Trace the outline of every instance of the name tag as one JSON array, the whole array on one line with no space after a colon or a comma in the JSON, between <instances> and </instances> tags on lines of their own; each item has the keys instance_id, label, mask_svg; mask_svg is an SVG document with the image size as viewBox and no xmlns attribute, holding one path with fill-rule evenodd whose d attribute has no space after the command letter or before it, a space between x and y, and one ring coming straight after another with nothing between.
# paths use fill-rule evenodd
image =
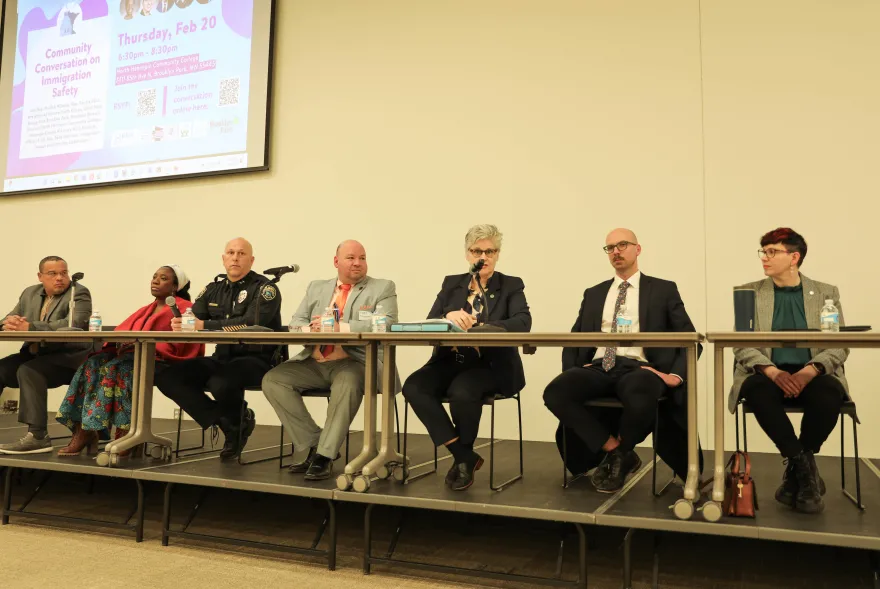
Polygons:
<instances>
[{"instance_id":1,"label":"name tag","mask_svg":"<svg viewBox=\"0 0 880 589\"><path fill-rule=\"evenodd\" d=\"M211 306L216 307L220 305L217 303L208 303L208 306Z\"/></svg>"},{"instance_id":2,"label":"name tag","mask_svg":"<svg viewBox=\"0 0 880 589\"><path fill-rule=\"evenodd\" d=\"M373 314L371 311L365 310L360 310L359 313L359 320L364 321L372 320L371 319Z\"/></svg>"}]
</instances>

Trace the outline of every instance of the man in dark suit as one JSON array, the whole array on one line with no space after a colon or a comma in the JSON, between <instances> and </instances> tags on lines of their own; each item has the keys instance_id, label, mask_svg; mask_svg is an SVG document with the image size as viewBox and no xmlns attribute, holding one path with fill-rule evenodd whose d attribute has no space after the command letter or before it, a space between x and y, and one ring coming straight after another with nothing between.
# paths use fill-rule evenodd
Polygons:
<instances>
[{"instance_id":1,"label":"man in dark suit","mask_svg":"<svg viewBox=\"0 0 880 589\"><path fill-rule=\"evenodd\" d=\"M593 454L606 454L590 479L596 489L604 493L614 493L623 487L627 476L640 468L641 462L633 448L652 432L659 398L682 386L687 371L685 350L678 348L643 348L635 347L605 348L587 347L583 348L566 348L563 352L563 372L548 385L544 393L545 404ZM604 248L615 271L614 278L587 289L572 332L691 332L695 329L686 311L675 283L640 274L638 263L641 248L634 233L627 229L616 229L607 236ZM590 400L617 396L623 406L616 431L609 429L607 418L584 404Z\"/></svg>"},{"instance_id":2,"label":"man in dark suit","mask_svg":"<svg viewBox=\"0 0 880 589\"><path fill-rule=\"evenodd\" d=\"M89 344L65 343L42 344L26 343L19 352L0 360L0 392L6 387L20 388L20 403L19 422L28 424L28 433L20 441L0 446L0 454L25 454L51 452L52 447L47 428L47 401L48 389L69 384L79 366L83 363L93 347ZM71 293L71 280L66 262L58 256L50 256L41 260L37 277L40 283L25 289L14 308L0 323L2 331L54 331L67 326ZM77 283L73 326L86 329L92 311L90 292L85 286Z\"/></svg>"}]
</instances>

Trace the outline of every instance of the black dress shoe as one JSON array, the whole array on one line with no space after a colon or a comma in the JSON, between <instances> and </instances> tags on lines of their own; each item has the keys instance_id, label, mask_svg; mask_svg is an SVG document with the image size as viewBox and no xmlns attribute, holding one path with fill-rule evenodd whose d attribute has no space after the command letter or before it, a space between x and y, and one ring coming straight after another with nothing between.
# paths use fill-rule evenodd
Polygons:
<instances>
[{"instance_id":1,"label":"black dress shoe","mask_svg":"<svg viewBox=\"0 0 880 589\"><path fill-rule=\"evenodd\" d=\"M641 466L641 460L635 451L625 451L618 447L606 456L607 464L607 474L595 488L602 493L614 493L620 490L624 486L627 476L637 471Z\"/></svg>"},{"instance_id":2,"label":"black dress shoe","mask_svg":"<svg viewBox=\"0 0 880 589\"><path fill-rule=\"evenodd\" d=\"M317 454L317 447L313 447L309 449L307 457L301 462L293 464L288 467L288 471L293 474L301 474L307 472ZM341 456L338 452L334 460L338 460Z\"/></svg>"},{"instance_id":3,"label":"black dress shoe","mask_svg":"<svg viewBox=\"0 0 880 589\"><path fill-rule=\"evenodd\" d=\"M453 485L458 477L458 465L454 463L447 473L445 479L445 484L450 487Z\"/></svg>"},{"instance_id":4,"label":"black dress shoe","mask_svg":"<svg viewBox=\"0 0 880 589\"><path fill-rule=\"evenodd\" d=\"M474 475L476 471L480 469L484 462L478 453L473 453L472 457L468 460L455 465L457 475L449 486L452 491L464 491L471 487L474 481Z\"/></svg>"},{"instance_id":5,"label":"black dress shoe","mask_svg":"<svg viewBox=\"0 0 880 589\"><path fill-rule=\"evenodd\" d=\"M255 415L252 409L247 409L245 414L240 424L235 425L225 418L221 418L219 425L225 436L225 440L223 448L220 453L221 460L233 459L238 457L246 445L248 439L255 429Z\"/></svg>"},{"instance_id":6,"label":"black dress shoe","mask_svg":"<svg viewBox=\"0 0 880 589\"><path fill-rule=\"evenodd\" d=\"M288 471L293 474L301 474L307 472L314 458L317 454L317 447L312 447L303 461L293 464L288 467Z\"/></svg>"},{"instance_id":7,"label":"black dress shoe","mask_svg":"<svg viewBox=\"0 0 880 589\"><path fill-rule=\"evenodd\" d=\"M316 453L305 475L304 479L310 481L315 481L324 480L328 478L332 475L333 461L329 458Z\"/></svg>"}]
</instances>

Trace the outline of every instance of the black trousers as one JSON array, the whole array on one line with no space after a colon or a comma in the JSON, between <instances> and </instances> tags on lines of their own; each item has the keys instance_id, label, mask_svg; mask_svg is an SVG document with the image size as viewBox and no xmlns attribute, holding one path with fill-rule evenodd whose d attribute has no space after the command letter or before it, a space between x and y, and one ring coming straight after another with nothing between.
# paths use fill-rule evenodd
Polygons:
<instances>
[{"instance_id":1,"label":"black trousers","mask_svg":"<svg viewBox=\"0 0 880 589\"><path fill-rule=\"evenodd\" d=\"M840 381L829 375L820 375L813 379L796 398L785 398L783 390L763 374L755 374L746 378L739 395L746 400L760 426L771 439L785 458L792 458L804 450L817 453L836 425L846 393ZM793 425L785 411L785 406L799 406L804 408L800 436L796 435Z\"/></svg>"},{"instance_id":2,"label":"black trousers","mask_svg":"<svg viewBox=\"0 0 880 589\"><path fill-rule=\"evenodd\" d=\"M618 358L614 367L607 373L601 368L601 362L584 367L571 368L559 375L545 388L544 403L563 425L573 430L592 452L599 453L611 435L619 435L621 448L626 451L632 450L653 431L658 401L667 391L667 386L659 376L642 368L646 364L627 358ZM609 431L595 409L584 405L588 401L615 396L623 404L618 432Z\"/></svg>"},{"instance_id":3,"label":"black trousers","mask_svg":"<svg viewBox=\"0 0 880 589\"><path fill-rule=\"evenodd\" d=\"M48 389L66 385L69 385L79 366L86 358L88 351L80 353L63 353L34 355L26 350L0 359L0 393L5 387L20 388L20 404L18 421L29 425L31 431L45 431L47 427L47 405Z\"/></svg>"},{"instance_id":4,"label":"black trousers","mask_svg":"<svg viewBox=\"0 0 880 589\"><path fill-rule=\"evenodd\" d=\"M486 361L473 356L467 354L463 357L452 354L434 360L410 375L403 384L403 395L427 429L435 445L440 446L457 437L463 445L473 445L477 437L482 413L483 399L501 393L496 376ZM446 397L449 401L451 419L444 409L442 401Z\"/></svg>"},{"instance_id":5,"label":"black trousers","mask_svg":"<svg viewBox=\"0 0 880 589\"><path fill-rule=\"evenodd\" d=\"M176 363L156 375L155 384L162 393L174 401L204 429L219 423L220 418L225 417L234 424L240 424L245 387L260 387L264 375L272 368L265 359L251 356L244 356L222 361L214 357L199 358ZM206 390L211 393L213 399L206 394Z\"/></svg>"}]
</instances>

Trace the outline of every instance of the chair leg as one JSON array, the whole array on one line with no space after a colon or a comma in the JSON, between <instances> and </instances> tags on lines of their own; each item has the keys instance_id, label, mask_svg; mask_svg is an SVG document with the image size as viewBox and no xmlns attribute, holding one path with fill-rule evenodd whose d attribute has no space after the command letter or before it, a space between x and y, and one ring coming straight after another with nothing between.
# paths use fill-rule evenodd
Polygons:
<instances>
[{"instance_id":1,"label":"chair leg","mask_svg":"<svg viewBox=\"0 0 880 589\"><path fill-rule=\"evenodd\" d=\"M860 461L858 449L857 424L857 420L853 416L853 429L855 464L856 490L857 496L857 506L863 511L865 508L861 500L860 469Z\"/></svg>"},{"instance_id":2,"label":"chair leg","mask_svg":"<svg viewBox=\"0 0 880 589\"><path fill-rule=\"evenodd\" d=\"M652 436L652 494L656 497L658 496L656 486L657 456L657 444L659 425L659 405L655 411L655 419L654 430Z\"/></svg>"},{"instance_id":3,"label":"chair leg","mask_svg":"<svg viewBox=\"0 0 880 589\"><path fill-rule=\"evenodd\" d=\"M523 431L522 422L521 403L521 399L519 393L517 393L516 397L518 413L519 444L520 470L520 477L524 477L524 465L523 442Z\"/></svg>"},{"instance_id":4,"label":"chair leg","mask_svg":"<svg viewBox=\"0 0 880 589\"><path fill-rule=\"evenodd\" d=\"M401 450L401 435L399 415L396 396L394 402L395 424L396 429L397 451L400 452Z\"/></svg>"},{"instance_id":5,"label":"chair leg","mask_svg":"<svg viewBox=\"0 0 880 589\"><path fill-rule=\"evenodd\" d=\"M742 416L743 438L743 448L745 453L748 454L747 428L747 413L743 410Z\"/></svg>"},{"instance_id":6,"label":"chair leg","mask_svg":"<svg viewBox=\"0 0 880 589\"><path fill-rule=\"evenodd\" d=\"M521 411L519 404L519 396L515 395L518 405L519 422L520 468L519 474L504 482L496 486L494 483L494 465L495 421L495 402L491 402L491 423L490 446L490 489L494 491L501 491L511 484L523 478L523 452Z\"/></svg>"},{"instance_id":7,"label":"chair leg","mask_svg":"<svg viewBox=\"0 0 880 589\"><path fill-rule=\"evenodd\" d=\"M739 404L735 408L735 429L736 449L737 453L741 448L740 443L740 435L739 412Z\"/></svg>"},{"instance_id":8,"label":"chair leg","mask_svg":"<svg viewBox=\"0 0 880 589\"><path fill-rule=\"evenodd\" d=\"M841 482L841 487L845 492L846 488L845 449L845 417L842 413L840 416L840 460Z\"/></svg>"},{"instance_id":9,"label":"chair leg","mask_svg":"<svg viewBox=\"0 0 880 589\"><path fill-rule=\"evenodd\" d=\"M568 476L567 463L567 440L566 429L564 425L562 427L562 435L563 471L563 489L567 489L569 484Z\"/></svg>"}]
</instances>

